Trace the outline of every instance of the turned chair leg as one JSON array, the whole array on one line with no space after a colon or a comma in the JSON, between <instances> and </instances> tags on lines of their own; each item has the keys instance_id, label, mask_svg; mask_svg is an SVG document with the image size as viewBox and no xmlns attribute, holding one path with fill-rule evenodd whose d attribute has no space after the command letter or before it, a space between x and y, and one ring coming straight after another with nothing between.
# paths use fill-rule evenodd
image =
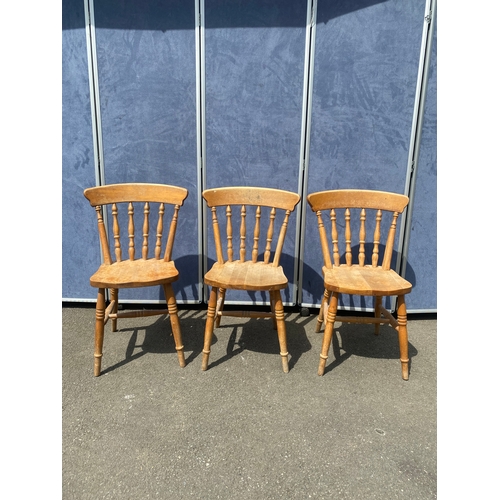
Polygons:
<instances>
[{"instance_id":1,"label":"turned chair leg","mask_svg":"<svg viewBox=\"0 0 500 500\"><path fill-rule=\"evenodd\" d=\"M275 310L275 301L274 294L271 292L269 292L270 298L270 306L272 315L273 327L274 330L277 330L277 324Z\"/></svg>"},{"instance_id":2,"label":"turned chair leg","mask_svg":"<svg viewBox=\"0 0 500 500\"><path fill-rule=\"evenodd\" d=\"M179 363L180 367L185 367L184 344L183 346L180 324L178 316L178 311L175 297L173 289L171 284L167 284L162 286L163 287L168 309L170 321Z\"/></svg>"},{"instance_id":3,"label":"turned chair leg","mask_svg":"<svg viewBox=\"0 0 500 500\"><path fill-rule=\"evenodd\" d=\"M111 312L116 315L118 311L118 289L111 289L111 298L112 302L114 299L114 305ZM117 331L117 318L115 317L113 318L112 319L112 331L115 332Z\"/></svg>"},{"instance_id":4,"label":"turned chair leg","mask_svg":"<svg viewBox=\"0 0 500 500\"><path fill-rule=\"evenodd\" d=\"M376 296L375 299L375 318L379 320L382 316L381 305L382 307L382 297L380 296ZM375 335L379 335L380 329L380 323L376 322L375 325Z\"/></svg>"},{"instance_id":5,"label":"turned chair leg","mask_svg":"<svg viewBox=\"0 0 500 500\"><path fill-rule=\"evenodd\" d=\"M318 316L317 321L315 332L318 333L321 331L324 322L325 314L325 310L327 309L331 294L326 288L324 292L319 312Z\"/></svg>"},{"instance_id":6,"label":"turned chair leg","mask_svg":"<svg viewBox=\"0 0 500 500\"><path fill-rule=\"evenodd\" d=\"M397 302L398 302L397 309L398 333L402 373L402 377L405 381L409 379L409 365L408 344L407 321L407 315L404 295L399 295Z\"/></svg>"},{"instance_id":7,"label":"turned chair leg","mask_svg":"<svg viewBox=\"0 0 500 500\"><path fill-rule=\"evenodd\" d=\"M328 357L328 353L332 340L334 329L334 325L337 311L338 299L338 293L332 293L326 319L326 326L324 332L321 352L320 357L320 361L318 371L318 375L321 376L323 375Z\"/></svg>"},{"instance_id":8,"label":"turned chair leg","mask_svg":"<svg viewBox=\"0 0 500 500\"><path fill-rule=\"evenodd\" d=\"M204 338L204 345L202 355L202 369L203 371L207 370L208 366L211 345L212 341L214 326L214 321L216 312L218 291L217 287L212 287L210 294L208 305L207 316L205 327Z\"/></svg>"},{"instance_id":9,"label":"turned chair leg","mask_svg":"<svg viewBox=\"0 0 500 500\"><path fill-rule=\"evenodd\" d=\"M101 371L101 366L103 345L104 329L105 321L104 323L106 305L105 300L105 288L99 288L98 292L96 308L95 329L94 365L94 376L99 376Z\"/></svg>"},{"instance_id":10,"label":"turned chair leg","mask_svg":"<svg viewBox=\"0 0 500 500\"><path fill-rule=\"evenodd\" d=\"M280 349L280 353L282 361L282 366L284 373L289 373L288 359L288 355L286 335L286 326L284 316L284 309L281 297L281 294L279 290L275 290L270 292L272 302L274 302L274 311L275 315Z\"/></svg>"},{"instance_id":11,"label":"turned chair leg","mask_svg":"<svg viewBox=\"0 0 500 500\"><path fill-rule=\"evenodd\" d=\"M215 317L215 328L219 328L220 326L221 319L221 315L218 313L223 311L224 305L225 300L226 290L222 288L219 288L218 295L216 310Z\"/></svg>"}]
</instances>

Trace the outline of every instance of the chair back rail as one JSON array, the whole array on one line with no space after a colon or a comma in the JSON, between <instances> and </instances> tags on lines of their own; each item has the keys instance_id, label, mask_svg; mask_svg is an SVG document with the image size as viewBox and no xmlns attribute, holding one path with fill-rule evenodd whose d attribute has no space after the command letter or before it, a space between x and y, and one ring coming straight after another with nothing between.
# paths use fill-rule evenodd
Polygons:
<instances>
[{"instance_id":1,"label":"chair back rail","mask_svg":"<svg viewBox=\"0 0 500 500\"><path fill-rule=\"evenodd\" d=\"M390 270L391 260L395 239L398 216L403 212L409 201L408 197L395 193L377 191L355 190L337 190L335 191L326 191L310 194L307 198L312 210L316 213L325 268L331 268L333 259L333 266L340 266L340 260L338 218L343 210L344 226L345 261L347 266L352 266L353 262L352 253L352 216L359 211L359 233L358 265L363 268L366 258L366 245L371 242L373 246L371 258L371 266L378 267L379 252L382 230L382 223L383 213L391 213L390 227L388 229L382 265L383 270ZM375 224L372 238L367 241L367 210L374 211ZM322 211L329 210L330 223L331 245L328 240L327 230L324 224Z\"/></svg>"},{"instance_id":2,"label":"chair back rail","mask_svg":"<svg viewBox=\"0 0 500 500\"><path fill-rule=\"evenodd\" d=\"M86 189L84 194L92 206L96 209L100 241L105 265L113 263L103 216L103 206L111 205L112 228L115 258L116 262L121 262L123 257L120 237L119 206L123 204L127 209L128 257L132 261L136 259L135 238L136 226L135 222L136 212L136 204L142 204L142 233L141 258L145 260L149 257L150 215L153 204L158 205L158 220L156 228L154 251L154 259L161 259L162 240L164 227L165 204L173 205L173 214L170 222L169 231L165 247L164 260L171 261L178 218L178 212L188 194L186 189L174 186L153 184L132 183L128 184L102 186Z\"/></svg>"},{"instance_id":3,"label":"chair back rail","mask_svg":"<svg viewBox=\"0 0 500 500\"><path fill-rule=\"evenodd\" d=\"M226 187L204 190L203 196L211 210L214 238L217 258L217 262L221 264L225 262L219 222L217 214L217 207L224 207L226 219L225 230L227 242L226 247L227 261L232 262L234 258L233 237L233 218L235 206L241 207L237 210L240 219L239 230L239 262L245 262L247 258L247 218L250 213L254 213L253 232L248 237L252 237L251 259L254 263L258 261L259 249L259 240L261 236L261 221L263 213L262 207L269 208L269 221L265 235L265 245L263 257L264 264L270 262L277 209L284 210L284 217L281 224L272 265L278 267L286 234L289 216L301 198L298 194L270 188L242 187ZM249 211L248 207L255 207L255 210Z\"/></svg>"},{"instance_id":4,"label":"chair back rail","mask_svg":"<svg viewBox=\"0 0 500 500\"><path fill-rule=\"evenodd\" d=\"M187 190L180 187L160 184L131 183L127 184L113 184L85 189L84 194L92 206L108 204L115 202L165 202L171 204L175 204L182 205L187 196Z\"/></svg>"}]
</instances>

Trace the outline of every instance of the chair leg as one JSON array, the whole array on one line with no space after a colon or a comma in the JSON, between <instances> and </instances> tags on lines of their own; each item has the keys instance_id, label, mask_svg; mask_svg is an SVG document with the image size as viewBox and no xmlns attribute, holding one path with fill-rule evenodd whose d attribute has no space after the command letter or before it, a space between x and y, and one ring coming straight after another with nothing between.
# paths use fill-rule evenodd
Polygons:
<instances>
[{"instance_id":1,"label":"chair leg","mask_svg":"<svg viewBox=\"0 0 500 500\"><path fill-rule=\"evenodd\" d=\"M407 381L409 377L409 366L408 345L407 322L407 315L404 295L398 296L397 314L398 328L398 332L400 352L400 356L402 372L402 378Z\"/></svg>"},{"instance_id":2,"label":"chair leg","mask_svg":"<svg viewBox=\"0 0 500 500\"><path fill-rule=\"evenodd\" d=\"M114 306L111 312L115 314L118 312L118 289L111 289L111 300L114 300ZM112 331L115 332L117 331L117 318L112 318Z\"/></svg>"},{"instance_id":3,"label":"chair leg","mask_svg":"<svg viewBox=\"0 0 500 500\"><path fill-rule=\"evenodd\" d=\"M101 371L102 352L103 346L104 329L105 321L104 323L106 305L105 300L105 288L99 288L98 292L96 308L95 331L94 363L94 376L99 376Z\"/></svg>"},{"instance_id":4,"label":"chair leg","mask_svg":"<svg viewBox=\"0 0 500 500\"><path fill-rule=\"evenodd\" d=\"M277 324L275 310L275 300L274 296L272 292L269 293L270 297L270 304L272 316L273 325L273 329L276 330L277 330Z\"/></svg>"},{"instance_id":5,"label":"chair leg","mask_svg":"<svg viewBox=\"0 0 500 500\"><path fill-rule=\"evenodd\" d=\"M180 367L185 367L184 346L182 341L182 337L175 296L173 289L171 284L164 284L163 287L168 309L170 321L179 363Z\"/></svg>"},{"instance_id":6,"label":"chair leg","mask_svg":"<svg viewBox=\"0 0 500 500\"><path fill-rule=\"evenodd\" d=\"M221 320L221 315L217 314L223 311L224 305L225 300L226 290L222 288L219 288L218 295L216 310L215 315L215 328L219 328Z\"/></svg>"},{"instance_id":7,"label":"chair leg","mask_svg":"<svg viewBox=\"0 0 500 500\"><path fill-rule=\"evenodd\" d=\"M286 335L286 326L284 316L284 309L281 297L281 293L280 290L274 290L270 292L271 299L274 303L274 311L276 320L279 344L280 348L280 353L282 361L282 366L284 373L289 373L288 359L288 355Z\"/></svg>"},{"instance_id":8,"label":"chair leg","mask_svg":"<svg viewBox=\"0 0 500 500\"><path fill-rule=\"evenodd\" d=\"M317 321L315 332L318 333L320 332L324 322L325 314L325 310L328 306L329 301L331 296L331 292L330 292L326 289L325 288L318 316Z\"/></svg>"},{"instance_id":9,"label":"chair leg","mask_svg":"<svg viewBox=\"0 0 500 500\"><path fill-rule=\"evenodd\" d=\"M207 316L205 327L204 338L204 344L202 358L202 369L203 371L207 370L208 366L211 345L212 341L214 326L214 320L216 311L218 291L217 287L212 287L210 294L208 305Z\"/></svg>"},{"instance_id":10,"label":"chair leg","mask_svg":"<svg viewBox=\"0 0 500 500\"><path fill-rule=\"evenodd\" d=\"M334 291L331 295L330 303L328 309L326 320L326 325L323 337L322 347L320 355L320 361L318 371L318 375L322 376L324 373L326 362L328 358L328 353L332 340L336 315L337 311L338 301L338 293Z\"/></svg>"},{"instance_id":11,"label":"chair leg","mask_svg":"<svg viewBox=\"0 0 500 500\"><path fill-rule=\"evenodd\" d=\"M381 308L382 302L382 297L380 296L376 296L375 299L375 318L380 319L382 316ZM380 329L380 323L376 322L378 323L375 323L375 335L379 335Z\"/></svg>"}]
</instances>

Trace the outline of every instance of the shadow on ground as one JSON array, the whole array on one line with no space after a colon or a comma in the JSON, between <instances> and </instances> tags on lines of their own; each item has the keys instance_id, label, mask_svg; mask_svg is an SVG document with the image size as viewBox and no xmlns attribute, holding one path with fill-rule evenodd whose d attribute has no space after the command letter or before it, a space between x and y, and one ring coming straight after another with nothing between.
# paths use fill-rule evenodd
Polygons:
<instances>
[{"instance_id":1,"label":"shadow on ground","mask_svg":"<svg viewBox=\"0 0 500 500\"><path fill-rule=\"evenodd\" d=\"M385 359L400 359L398 335L397 331L393 328L387 325L381 326L379 335L374 335L374 325L366 325L343 323L336 322L328 359L324 374L333 370L352 356ZM409 340L408 346L408 350L410 361L410 371L411 369L411 360L419 353ZM324 329L323 327L320 334L323 335Z\"/></svg>"},{"instance_id":2,"label":"shadow on ground","mask_svg":"<svg viewBox=\"0 0 500 500\"><path fill-rule=\"evenodd\" d=\"M400 355L397 331L388 326L381 326L379 336L374 334L374 327L370 325L356 325L337 321L335 326L334 334L329 351L325 374L333 370L352 356L386 359L399 359ZM277 333L270 318L241 318L223 317L219 328L215 328L212 343L212 348L219 342L225 343L223 351L225 355L221 356L212 351L208 368L213 368L246 351L278 355L280 350ZM150 325L120 328L120 320L116 334L129 336L123 360L103 369L102 374L111 372L147 354L176 354L169 317L162 314ZM317 315L313 314L305 318L293 313L285 313L290 371L294 367L303 354L311 350L312 346L305 328L310 331L314 329L309 323L317 321ZM195 361L202 353L206 311L198 311L180 310L179 314L187 365ZM417 349L409 342L410 369L411 359L418 355ZM104 340L111 334L108 326ZM322 338L324 327L320 333L312 333Z\"/></svg>"}]
</instances>

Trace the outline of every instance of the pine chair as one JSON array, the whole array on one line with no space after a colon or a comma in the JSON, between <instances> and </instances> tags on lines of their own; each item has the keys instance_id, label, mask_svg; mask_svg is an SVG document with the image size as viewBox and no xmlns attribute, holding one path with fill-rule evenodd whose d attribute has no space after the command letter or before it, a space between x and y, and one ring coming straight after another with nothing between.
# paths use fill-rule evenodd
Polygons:
<instances>
[{"instance_id":1,"label":"pine chair","mask_svg":"<svg viewBox=\"0 0 500 500\"><path fill-rule=\"evenodd\" d=\"M111 317L112 323L112 331L117 331L117 319L169 314L171 326L180 366L185 367L183 346L175 296L171 284L178 279L179 274L172 259L172 252L177 224L179 209L188 195L188 191L184 188L168 185L137 183L115 184L85 189L84 195L96 210L98 230L104 263L98 269L90 278L91 286L98 288L95 329L94 376L100 376L104 331L104 326ZM144 311L118 311L118 289L126 288L149 287L158 285L163 287L168 309ZM149 256L150 213L155 206L159 209L154 240L154 257ZM112 231L110 238L114 239L115 261L112 257L104 222L106 205L111 207ZM128 259L122 259L122 245L120 239L120 222L127 226L128 252ZM161 257L165 211L172 213L163 259ZM134 218L136 207L142 208L142 223L135 234L136 225ZM105 289L111 289L111 298L106 307ZM136 241L140 243L140 257L136 256ZM155 216L151 212L151 220Z\"/></svg>"},{"instance_id":2,"label":"pine chair","mask_svg":"<svg viewBox=\"0 0 500 500\"><path fill-rule=\"evenodd\" d=\"M326 318L318 375L323 375L332 339L338 304L339 294L374 296L374 317L346 316L341 318L341 322L375 324L375 334L379 333L379 324L388 324L397 330L398 334L403 379L408 381L409 373L407 319L405 295L411 292L412 285L391 269L391 262L398 218L409 202L408 197L400 194L378 191L345 189L317 192L308 195L307 200L312 210L316 213L324 265L322 269L325 289L318 317L316 332L320 332ZM397 296L397 320L382 304L382 298L388 296ZM354 247L352 246L351 235L359 225L359 240L358 263L353 262ZM381 244L381 234L387 233L384 250ZM321 211L326 211L329 221L325 225ZM345 255L341 255L340 240L345 243ZM379 255L383 251L382 265L378 265ZM388 214L389 220L383 219L383 214ZM331 246L328 240L328 231L331 237ZM371 261L367 254L371 248ZM359 213L359 223L354 217ZM342 226L344 237L342 241Z\"/></svg>"},{"instance_id":3,"label":"pine chair","mask_svg":"<svg viewBox=\"0 0 500 500\"><path fill-rule=\"evenodd\" d=\"M301 198L298 194L276 189L252 187L225 187L203 191L203 196L211 212L217 261L204 276L205 285L211 286L205 329L202 362L202 370L207 370L214 327L218 327L222 316L249 317L272 317L274 329L277 329L283 372L288 373L288 357L284 311L280 290L287 288L288 280L279 264L290 215ZM227 289L268 292L270 297L271 312L249 311L223 311ZM234 205L240 219L238 237L240 241L238 250L233 251L233 223L232 218ZM220 228L217 213L217 206L226 218L225 231L227 240L226 259L224 255ZM247 230L247 216L255 215L255 220L250 238L252 242L247 256L246 242ZM273 237L276 218L283 218L276 245L273 251ZM268 215L269 220L265 234L261 238L261 218L267 219ZM264 252L259 255L259 239L263 240Z\"/></svg>"}]
</instances>

